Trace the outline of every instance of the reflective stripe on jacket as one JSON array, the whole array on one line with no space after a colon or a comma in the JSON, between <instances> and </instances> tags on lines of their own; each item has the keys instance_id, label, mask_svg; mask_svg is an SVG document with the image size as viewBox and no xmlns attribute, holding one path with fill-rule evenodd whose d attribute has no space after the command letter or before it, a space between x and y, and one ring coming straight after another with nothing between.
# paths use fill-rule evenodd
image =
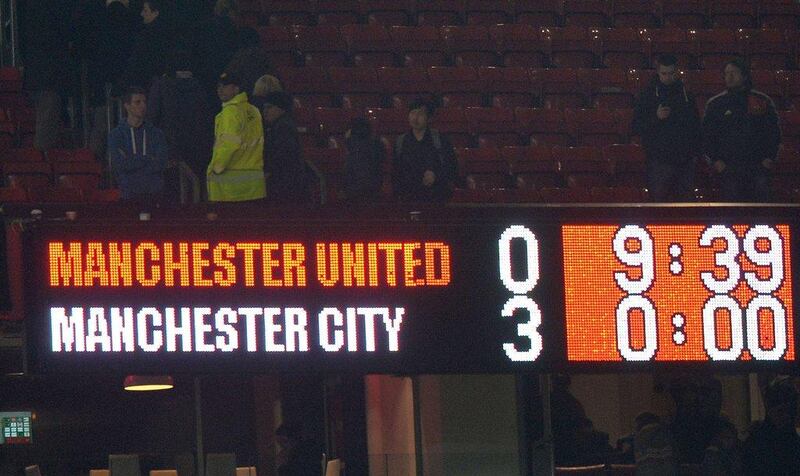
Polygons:
<instances>
[{"instance_id":1,"label":"reflective stripe on jacket","mask_svg":"<svg viewBox=\"0 0 800 476\"><path fill-rule=\"evenodd\" d=\"M257 108L249 104L246 93L242 92L223 104L221 112L215 117L215 141L212 158L207 170L209 201L243 201L264 198L266 194L263 170L263 156L264 136L261 115ZM224 169L220 174L213 171L220 166Z\"/></svg>"}]
</instances>

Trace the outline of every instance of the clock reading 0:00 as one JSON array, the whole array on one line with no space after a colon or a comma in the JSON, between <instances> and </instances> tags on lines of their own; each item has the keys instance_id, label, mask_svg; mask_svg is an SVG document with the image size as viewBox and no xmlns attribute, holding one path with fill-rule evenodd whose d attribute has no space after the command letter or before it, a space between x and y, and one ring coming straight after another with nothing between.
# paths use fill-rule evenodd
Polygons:
<instances>
[{"instance_id":1,"label":"clock reading 0:00","mask_svg":"<svg viewBox=\"0 0 800 476\"><path fill-rule=\"evenodd\" d=\"M705 229L699 238L699 247L712 249L716 240L724 242L724 249L714 253L714 262L717 267L726 269L721 278L712 271L702 271L699 276L704 286L712 295L706 300L702 310L704 350L712 361L736 361L746 348L755 360L768 361L781 360L788 348L786 309L783 303L771 294L782 286L784 279L784 244L780 234L772 226L760 225L751 227L741 240L730 226L714 225ZM627 361L649 361L654 357L658 347L657 336L657 312L654 303L645 294L655 283L655 253L653 239L647 229L636 225L628 225L620 228L614 236L613 249L616 258L627 266L638 268L640 277L632 278L625 272L615 272L614 277L618 287L627 294L616 306L617 346L621 356ZM630 313L634 310L640 311L644 319L644 347L637 349L633 348L630 341ZM770 311L774 345L768 349L761 348L759 315L762 310ZM728 312L730 323L730 346L721 349L718 343L716 320L719 310ZM730 295L743 280L757 293L744 308ZM743 272L738 260L743 249L746 258L759 267L769 268L769 276L763 279L754 271ZM628 241L636 243L634 252L627 248Z\"/></svg>"}]
</instances>

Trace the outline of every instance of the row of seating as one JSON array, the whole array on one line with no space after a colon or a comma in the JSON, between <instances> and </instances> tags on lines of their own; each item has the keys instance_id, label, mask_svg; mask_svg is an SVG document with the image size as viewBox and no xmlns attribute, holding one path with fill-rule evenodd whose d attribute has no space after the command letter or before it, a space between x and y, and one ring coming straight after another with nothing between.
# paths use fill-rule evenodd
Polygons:
<instances>
[{"instance_id":1,"label":"row of seating","mask_svg":"<svg viewBox=\"0 0 800 476\"><path fill-rule=\"evenodd\" d=\"M517 145L590 145L601 146L616 143L638 142L630 130L633 114L631 109L604 110L600 109L568 109L564 111L553 109L482 107L452 108L440 108L433 117L432 126L446 134L454 145L463 147ZM343 143L342 139L354 117L364 116L370 121L376 134L385 137L392 143L394 136L408 131L408 116L404 109L371 109L364 111L353 109L328 108L296 109L294 114L304 145L321 146L334 146ZM783 144L800 146L800 111L780 111Z\"/></svg>"},{"instance_id":2,"label":"row of seating","mask_svg":"<svg viewBox=\"0 0 800 476\"><path fill-rule=\"evenodd\" d=\"M88 149L50 149L44 152L34 148L16 148L3 151L0 155L0 162L40 162L49 161L53 163L78 162L95 162L96 158L93 152Z\"/></svg>"},{"instance_id":3,"label":"row of seating","mask_svg":"<svg viewBox=\"0 0 800 476\"><path fill-rule=\"evenodd\" d=\"M241 5L249 24L292 25L371 23L394 25L421 25L527 23L543 26L623 26L652 27L658 25L671 25L690 28L719 27L747 28L752 27L796 27L800 16L800 8L790 0L757 1L753 0L536 0L323 0L312 1L303 0L244 0Z\"/></svg>"},{"instance_id":4,"label":"row of seating","mask_svg":"<svg viewBox=\"0 0 800 476\"><path fill-rule=\"evenodd\" d=\"M23 93L14 93L4 98L2 93L0 93L0 151L15 147L27 147L32 146L35 133L36 117L35 110L27 105L27 100Z\"/></svg>"},{"instance_id":5,"label":"row of seating","mask_svg":"<svg viewBox=\"0 0 800 476\"><path fill-rule=\"evenodd\" d=\"M408 99L420 94L437 93L445 107L460 106L541 107L555 109L591 107L602 108L632 108L636 94L653 78L653 73L646 71L616 69L544 69L513 67L434 67L425 68L366 67L340 68L279 68L278 74L294 96L296 107L334 107L357 108L405 107ZM800 72L765 70L753 70L752 77L757 89L771 96L778 109L791 109L800 103ZM680 71L681 77L688 88L698 99L698 110L703 111L706 100L724 89L720 71Z\"/></svg>"},{"instance_id":6,"label":"row of seating","mask_svg":"<svg viewBox=\"0 0 800 476\"><path fill-rule=\"evenodd\" d=\"M121 196L119 189L104 189L94 188L84 190L64 185L37 187L28 188L16 185L12 186L0 187L0 202L6 203L107 203L119 201Z\"/></svg>"},{"instance_id":7,"label":"row of seating","mask_svg":"<svg viewBox=\"0 0 800 476\"><path fill-rule=\"evenodd\" d=\"M640 69L651 67L654 55L667 52L677 55L682 67L694 69L713 69L732 55L747 56L755 68L785 69L797 67L798 29L689 29L673 28L651 29L632 28L540 27L516 24L499 24L490 26L419 26L415 27L374 25L262 27L258 30L263 48L269 52L276 65L337 66L353 65L360 66L423 66L452 64L480 66L579 67L619 67Z\"/></svg>"},{"instance_id":8,"label":"row of seating","mask_svg":"<svg viewBox=\"0 0 800 476\"><path fill-rule=\"evenodd\" d=\"M0 165L7 186L15 186L33 190L57 184L81 190L90 190L99 188L102 181L102 166L97 162L57 162L53 163L44 161L40 162L5 162Z\"/></svg>"}]
</instances>

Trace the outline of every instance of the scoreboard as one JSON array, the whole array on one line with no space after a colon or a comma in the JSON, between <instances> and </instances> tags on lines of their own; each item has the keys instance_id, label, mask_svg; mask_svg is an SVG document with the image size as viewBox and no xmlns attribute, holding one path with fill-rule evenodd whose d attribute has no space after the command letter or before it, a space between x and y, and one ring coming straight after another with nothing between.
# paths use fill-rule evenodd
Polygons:
<instances>
[{"instance_id":1,"label":"scoreboard","mask_svg":"<svg viewBox=\"0 0 800 476\"><path fill-rule=\"evenodd\" d=\"M689 207L518 207L451 208L442 213L382 217L314 216L301 220L257 219L208 222L188 219L159 222L39 223L25 236L29 335L32 358L42 371L78 371L163 372L233 370L260 372L347 371L384 373L485 372L519 372L558 369L639 369L669 366L750 370L762 367L792 371L796 366L793 274L797 236L795 207Z\"/></svg>"}]
</instances>

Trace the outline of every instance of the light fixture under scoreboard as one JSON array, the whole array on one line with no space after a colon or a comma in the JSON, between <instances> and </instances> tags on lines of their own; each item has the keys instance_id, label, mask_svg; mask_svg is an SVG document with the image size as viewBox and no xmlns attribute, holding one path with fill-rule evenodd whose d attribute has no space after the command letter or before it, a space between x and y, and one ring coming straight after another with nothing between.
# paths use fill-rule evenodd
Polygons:
<instances>
[{"instance_id":1,"label":"light fixture under scoreboard","mask_svg":"<svg viewBox=\"0 0 800 476\"><path fill-rule=\"evenodd\" d=\"M461 209L439 219L426 221L320 219L291 224L256 220L234 227L163 224L42 224L28 232L25 242L29 271L27 288L34 294L28 317L35 361L43 371L115 370L128 373L230 370L265 372L327 370L394 373L473 372L516 372L576 368L638 368L669 365L743 369L793 367L796 361L793 276L796 214L792 209L699 208L676 211L652 208L631 209L497 208L490 213Z\"/></svg>"}]
</instances>

